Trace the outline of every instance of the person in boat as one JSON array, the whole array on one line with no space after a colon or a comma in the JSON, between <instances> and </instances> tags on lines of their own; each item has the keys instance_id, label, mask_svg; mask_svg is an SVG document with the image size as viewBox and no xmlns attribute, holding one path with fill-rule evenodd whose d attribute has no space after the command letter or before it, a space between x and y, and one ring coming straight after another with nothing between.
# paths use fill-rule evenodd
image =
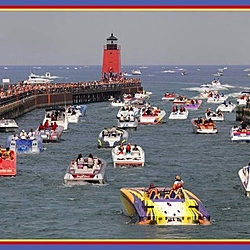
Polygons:
<instances>
[{"instance_id":1,"label":"person in boat","mask_svg":"<svg viewBox=\"0 0 250 250\"><path fill-rule=\"evenodd\" d=\"M243 167L243 171L244 175L249 174L250 170L250 161L247 166Z\"/></svg>"},{"instance_id":2,"label":"person in boat","mask_svg":"<svg viewBox=\"0 0 250 250\"><path fill-rule=\"evenodd\" d=\"M178 190L178 189L183 187L184 185L184 181L182 180L180 175L176 175L175 178L175 180L172 186L173 191L174 190Z\"/></svg>"},{"instance_id":3,"label":"person in boat","mask_svg":"<svg viewBox=\"0 0 250 250\"><path fill-rule=\"evenodd\" d=\"M8 147L7 147L2 157L3 158L6 160L9 160L13 158L11 154L10 148Z\"/></svg>"},{"instance_id":4,"label":"person in boat","mask_svg":"<svg viewBox=\"0 0 250 250\"><path fill-rule=\"evenodd\" d=\"M120 122L124 122L124 120L125 120L123 115L121 114L120 118L119 119Z\"/></svg>"},{"instance_id":5,"label":"person in boat","mask_svg":"<svg viewBox=\"0 0 250 250\"><path fill-rule=\"evenodd\" d=\"M146 190L147 194L150 199L154 199L159 193L159 190L155 187L154 183L150 183L150 185Z\"/></svg>"},{"instance_id":6,"label":"person in boat","mask_svg":"<svg viewBox=\"0 0 250 250\"><path fill-rule=\"evenodd\" d=\"M20 137L21 139L25 139L27 136L27 132L26 134L25 130L22 130L20 133Z\"/></svg>"},{"instance_id":7,"label":"person in boat","mask_svg":"<svg viewBox=\"0 0 250 250\"><path fill-rule=\"evenodd\" d=\"M133 114L131 114L130 117L130 121L133 122L135 121L135 118Z\"/></svg>"},{"instance_id":8,"label":"person in boat","mask_svg":"<svg viewBox=\"0 0 250 250\"><path fill-rule=\"evenodd\" d=\"M77 164L82 164L84 161L84 159L81 153L79 154L78 155L75 161L76 161Z\"/></svg>"},{"instance_id":9,"label":"person in boat","mask_svg":"<svg viewBox=\"0 0 250 250\"><path fill-rule=\"evenodd\" d=\"M248 128L248 125L243 121L241 121L240 126L242 130L244 130Z\"/></svg>"},{"instance_id":10,"label":"person in boat","mask_svg":"<svg viewBox=\"0 0 250 250\"><path fill-rule=\"evenodd\" d=\"M128 115L125 117L125 121L128 122L130 121L130 115Z\"/></svg>"},{"instance_id":11,"label":"person in boat","mask_svg":"<svg viewBox=\"0 0 250 250\"><path fill-rule=\"evenodd\" d=\"M131 144L129 142L126 146L125 151L126 149L126 154L130 154L131 152Z\"/></svg>"},{"instance_id":12,"label":"person in boat","mask_svg":"<svg viewBox=\"0 0 250 250\"><path fill-rule=\"evenodd\" d=\"M89 154L87 160L88 168L92 168L94 164L94 158L92 154Z\"/></svg>"},{"instance_id":13,"label":"person in boat","mask_svg":"<svg viewBox=\"0 0 250 250\"><path fill-rule=\"evenodd\" d=\"M220 109L218 109L216 113L217 113L218 116L222 116L223 115Z\"/></svg>"},{"instance_id":14,"label":"person in boat","mask_svg":"<svg viewBox=\"0 0 250 250\"><path fill-rule=\"evenodd\" d=\"M109 134L109 132L107 128L105 127L102 132L102 136L105 137L103 136L108 136Z\"/></svg>"},{"instance_id":15,"label":"person in boat","mask_svg":"<svg viewBox=\"0 0 250 250\"><path fill-rule=\"evenodd\" d=\"M115 126L113 126L110 131L112 136L116 137L117 135L117 130Z\"/></svg>"},{"instance_id":16,"label":"person in boat","mask_svg":"<svg viewBox=\"0 0 250 250\"><path fill-rule=\"evenodd\" d=\"M51 129L55 131L58 126L56 122L55 122L51 125Z\"/></svg>"},{"instance_id":17,"label":"person in boat","mask_svg":"<svg viewBox=\"0 0 250 250\"><path fill-rule=\"evenodd\" d=\"M44 129L49 129L49 121L47 119L44 124Z\"/></svg>"},{"instance_id":18,"label":"person in boat","mask_svg":"<svg viewBox=\"0 0 250 250\"><path fill-rule=\"evenodd\" d=\"M35 135L35 133L32 128L31 128L28 134L28 136L30 139L34 139Z\"/></svg>"},{"instance_id":19,"label":"person in boat","mask_svg":"<svg viewBox=\"0 0 250 250\"><path fill-rule=\"evenodd\" d=\"M139 151L139 149L136 143L132 149L134 151Z\"/></svg>"},{"instance_id":20,"label":"person in boat","mask_svg":"<svg viewBox=\"0 0 250 250\"><path fill-rule=\"evenodd\" d=\"M41 122L38 129L40 130L38 131L44 130L44 126Z\"/></svg>"}]
</instances>

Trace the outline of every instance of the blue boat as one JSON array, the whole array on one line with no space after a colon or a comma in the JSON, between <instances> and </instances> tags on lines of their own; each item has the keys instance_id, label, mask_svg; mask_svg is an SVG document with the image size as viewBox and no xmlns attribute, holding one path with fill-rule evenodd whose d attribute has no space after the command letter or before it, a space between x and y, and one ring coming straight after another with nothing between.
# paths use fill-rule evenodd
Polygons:
<instances>
[{"instance_id":1,"label":"blue boat","mask_svg":"<svg viewBox=\"0 0 250 250\"><path fill-rule=\"evenodd\" d=\"M43 151L43 147L42 138L41 136L26 137L22 137L15 135L10 135L7 140L6 147L9 147L11 151L12 150L13 150L17 153L39 153Z\"/></svg>"},{"instance_id":2,"label":"blue boat","mask_svg":"<svg viewBox=\"0 0 250 250\"><path fill-rule=\"evenodd\" d=\"M86 114L87 105L83 104L79 105L74 105L73 107L75 111L79 114L79 117L85 116Z\"/></svg>"}]
</instances>

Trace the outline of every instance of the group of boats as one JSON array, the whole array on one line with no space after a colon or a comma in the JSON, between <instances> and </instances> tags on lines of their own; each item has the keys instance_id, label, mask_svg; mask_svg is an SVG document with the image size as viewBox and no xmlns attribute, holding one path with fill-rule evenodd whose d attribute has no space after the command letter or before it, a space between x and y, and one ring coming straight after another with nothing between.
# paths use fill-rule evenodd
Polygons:
<instances>
[{"instance_id":1,"label":"group of boats","mask_svg":"<svg viewBox=\"0 0 250 250\"><path fill-rule=\"evenodd\" d=\"M0 176L15 176L17 171L16 170L17 154L31 154L40 153L44 150L43 143L52 142L59 142L61 138L63 131L68 130L68 124L72 122L68 117L69 110L77 116L84 116L86 111L86 105L78 105L72 106L66 108L62 107L53 107L45 109L45 113L44 118L38 127L34 131L31 127L30 131L25 131L23 128L19 133L19 126L14 119L0 119L0 132L10 133L12 134L7 137L5 149L1 149L2 155L6 150L11 153L11 161L2 158L0 169Z\"/></svg>"},{"instance_id":2,"label":"group of boats","mask_svg":"<svg viewBox=\"0 0 250 250\"><path fill-rule=\"evenodd\" d=\"M139 224L178 225L198 224L205 225L210 224L210 215L201 200L194 194L182 186L176 189L172 187L164 187L160 186L151 188L139 187L124 187L120 189L120 195L123 208L126 214L131 217L136 217ZM138 95L137 97L127 96L121 98L122 102L117 105L111 105L119 108L116 115L117 125L112 126L102 129L98 135L98 140L97 147L100 149L104 148L110 150L114 168L121 167L144 167L146 162L144 148L140 145L129 143L129 131L126 129L135 129L140 125L155 125L161 123L166 114L164 110L147 102L148 96ZM80 116L84 116L86 111L86 106L80 105L76 106L49 108L45 109L45 116L41 123L34 131L32 130L27 133L23 130L18 134L18 126L13 119L3 119L0 123L6 124L6 128L0 131L7 132L14 132L14 134L8 137L7 143L7 147L1 151L3 156L0 160L0 175L16 176L16 158L17 154L26 152L38 153L43 151L43 142L59 142L64 131L68 129L69 123L77 123ZM107 167L107 161L95 155L90 154L86 155L79 154L76 158L71 160L68 165L63 180L65 184L76 185L88 183L101 184L105 183L105 175ZM199 117L191 119L191 124L195 133L200 134L214 134L218 133L217 127L214 121L220 121L224 120L224 112L232 112L236 106L225 99L217 108L215 112L208 109L203 117ZM202 104L202 100L194 99L187 99L179 96L174 93L166 93L163 100L173 101L173 108L168 119L187 119L190 110L198 110ZM231 137L232 141L239 141L241 137L250 141L250 129L242 123L238 126L234 126L231 131ZM247 196L250 196L249 172L250 164L239 170L239 176Z\"/></svg>"}]
</instances>

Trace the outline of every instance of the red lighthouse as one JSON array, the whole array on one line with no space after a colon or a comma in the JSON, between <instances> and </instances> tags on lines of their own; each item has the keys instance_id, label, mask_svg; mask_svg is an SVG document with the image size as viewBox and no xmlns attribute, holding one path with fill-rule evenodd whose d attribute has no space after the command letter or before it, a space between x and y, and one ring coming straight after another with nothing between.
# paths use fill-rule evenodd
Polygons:
<instances>
[{"instance_id":1,"label":"red lighthouse","mask_svg":"<svg viewBox=\"0 0 250 250\"><path fill-rule=\"evenodd\" d=\"M117 44L118 39L111 33L111 36L106 39L107 42L105 46L104 44L103 58L102 73L102 79L108 80L109 79L118 79L121 74L121 59L120 54L121 46Z\"/></svg>"}]
</instances>

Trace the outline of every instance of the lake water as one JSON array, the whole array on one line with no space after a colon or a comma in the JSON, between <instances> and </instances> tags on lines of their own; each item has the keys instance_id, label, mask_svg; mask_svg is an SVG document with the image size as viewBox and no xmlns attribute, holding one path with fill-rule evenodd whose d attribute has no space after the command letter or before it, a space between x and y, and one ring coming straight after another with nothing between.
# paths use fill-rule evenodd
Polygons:
<instances>
[{"instance_id":1,"label":"lake water","mask_svg":"<svg viewBox=\"0 0 250 250\"><path fill-rule=\"evenodd\" d=\"M162 124L155 126L140 125L136 131L129 130L129 142L139 144L144 148L146 155L146 165L142 168L113 168L110 149L97 149L97 141L99 132L105 127L116 125L116 114L119 108L111 107L109 102L87 104L87 113L78 124L70 124L68 131L64 132L60 143L44 144L45 149L41 154L29 155L18 155L17 169L19 174L14 178L0 178L1 189L0 218L1 222L0 231L0 238L6 239L114 239L247 239L250 235L249 223L250 217L250 199L244 196L239 178L237 173L239 169L250 161L250 144L244 143L231 143L229 136L230 128L236 124L236 112L225 114L225 122L217 122L218 134L214 135L200 135L194 134L190 122L191 118L204 115L205 110L209 107L215 110L217 104L207 104L205 99L199 110L191 111L187 120L168 120L172 103L160 100L166 91L185 95L191 98L199 94L188 89L202 84L211 82L217 69L225 66L177 66L150 66L141 69L141 78L143 89L154 92L149 100L152 105L158 106L167 112ZM147 186L152 182L159 186L171 186L176 173L180 173L185 183L185 187L190 190L202 200L211 215L212 222L211 226L141 226L133 223L123 214L119 193L120 187ZM0 71L1 78L10 78L12 83L26 79L31 72L38 74L44 74L48 71L53 75L63 77L57 81L66 82L100 80L101 66L67 66L42 66L38 68L27 66L9 66L7 70L2 67ZM63 184L63 177L70 160L74 159L80 153L86 155L90 153L97 155L107 161L106 181L104 185L86 185L69 187ZM239 92L250 87L249 79L244 71L248 66L228 66L220 79L221 83L229 85L229 90L223 92L232 96L229 100L236 103L235 93ZM20 129L36 128L43 118L44 114L44 109L37 109L17 119ZM0 133L0 144L5 145L8 134ZM180 67L185 67L188 73L184 76L180 74ZM129 72L136 67L124 66L123 71ZM174 73L162 73L169 69L177 71Z\"/></svg>"}]
</instances>

